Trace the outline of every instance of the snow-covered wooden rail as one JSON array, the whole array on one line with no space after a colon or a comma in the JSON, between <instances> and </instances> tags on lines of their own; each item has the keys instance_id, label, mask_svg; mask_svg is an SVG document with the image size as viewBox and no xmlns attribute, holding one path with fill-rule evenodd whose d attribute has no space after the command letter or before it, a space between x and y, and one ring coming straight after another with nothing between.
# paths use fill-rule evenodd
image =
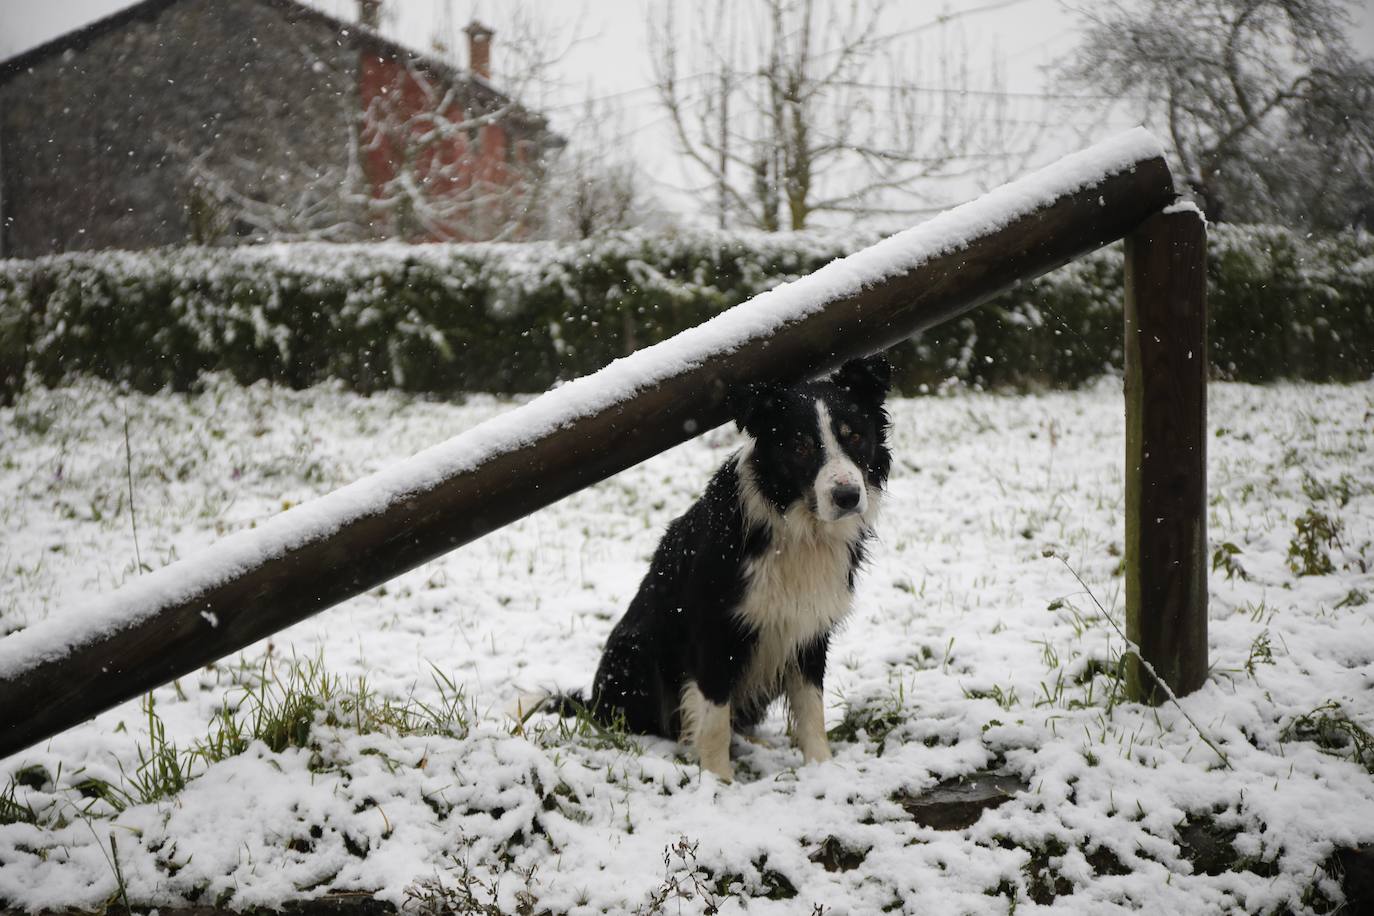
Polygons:
<instances>
[{"instance_id":1,"label":"snow-covered wooden rail","mask_svg":"<svg viewBox=\"0 0 1374 916\"><path fill-rule=\"evenodd\" d=\"M1203 451L1204 320L1201 218L1194 210L1173 207L1173 181L1157 140L1140 129L1079 153L796 281L769 291L675 338L627 357L387 469L225 539L204 552L139 578L83 608L49 618L0 640L0 757L14 752L295 623L724 422L728 387L751 379L798 379L828 370L848 358L877 351L972 308L996 293L1121 237L1128 242L1127 513L1128 627L1154 669L1180 694L1196 688L1206 667ZM1147 669L1134 680L1142 698L1153 694Z\"/></svg>"}]
</instances>

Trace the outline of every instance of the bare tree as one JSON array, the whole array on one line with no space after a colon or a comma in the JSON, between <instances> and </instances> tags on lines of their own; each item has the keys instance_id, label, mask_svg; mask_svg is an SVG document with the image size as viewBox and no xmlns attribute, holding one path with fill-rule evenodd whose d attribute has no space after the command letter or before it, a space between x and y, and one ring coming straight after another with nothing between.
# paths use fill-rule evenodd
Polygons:
<instances>
[{"instance_id":1,"label":"bare tree","mask_svg":"<svg viewBox=\"0 0 1374 916\"><path fill-rule=\"evenodd\" d=\"M188 223L192 242L210 245L228 240L274 241L355 241L369 236L369 203L356 140L356 128L346 122L339 125L339 147L345 151L346 163L314 167L298 163L290 170L265 170L261 163L250 157L216 155L219 151L212 146L193 153L180 143L168 143L169 149L186 163Z\"/></svg>"},{"instance_id":2,"label":"bare tree","mask_svg":"<svg viewBox=\"0 0 1374 916\"><path fill-rule=\"evenodd\" d=\"M212 146L194 151L172 147L186 164L190 184L188 198L193 234L202 241L248 238L256 240L401 238L408 240L489 240L533 237L544 231L549 168L562 143L520 99L541 96L551 83L550 71L575 39L559 42L547 26L519 7L507 11L500 47L503 79L496 90L486 53L464 72L452 59L452 44L436 41L434 55L362 53L357 73L338 74L340 84L355 87L352 104L330 102L338 111L338 156L325 163L290 158L287 165L260 163L251 153ZM376 26L387 10L376 3L363 6ZM307 48L300 50L313 67L333 66Z\"/></svg>"},{"instance_id":3,"label":"bare tree","mask_svg":"<svg viewBox=\"0 0 1374 916\"><path fill-rule=\"evenodd\" d=\"M553 235L566 238L585 239L612 231L632 228L658 218L658 212L653 199L646 193L637 162L623 152L628 136L621 128L619 118L609 113L604 106L588 100L578 122L570 131L568 147L561 154L551 179L549 224Z\"/></svg>"},{"instance_id":4,"label":"bare tree","mask_svg":"<svg viewBox=\"0 0 1374 916\"><path fill-rule=\"evenodd\" d=\"M1085 8L1083 40L1062 70L1070 85L1130 99L1168 137L1172 153L1191 191L1213 220L1292 220L1322 227L1349 221L1361 199L1367 208L1371 200L1370 174L1374 161L1374 64L1355 55L1347 37L1352 22L1351 4L1343 0L1140 0Z\"/></svg>"},{"instance_id":5,"label":"bare tree","mask_svg":"<svg viewBox=\"0 0 1374 916\"><path fill-rule=\"evenodd\" d=\"M541 119L525 110L513 97L487 90L483 85L453 80L408 60L399 87L374 95L363 114L357 136L369 183L368 208L373 234L416 240L501 240L527 237L540 230L549 154L556 148L537 139L547 136Z\"/></svg>"},{"instance_id":6,"label":"bare tree","mask_svg":"<svg viewBox=\"0 0 1374 916\"><path fill-rule=\"evenodd\" d=\"M632 228L644 222L648 205L641 188L637 167L633 161L621 159L607 163L601 163L592 151L584 148L574 152L568 159L570 180L565 191L562 212L571 234L578 239L585 239L608 232Z\"/></svg>"},{"instance_id":7,"label":"bare tree","mask_svg":"<svg viewBox=\"0 0 1374 916\"><path fill-rule=\"evenodd\" d=\"M493 90L488 41L491 33L474 22L466 28L473 60L468 61L471 80L456 81L448 74L409 61L404 91L380 93L370 100L359 131L365 161L371 157L373 233L407 238L505 240L541 236L549 231L551 169L563 142L547 130L543 119L518 100L544 98L555 84L553 72L569 50L583 39L576 26L563 27L519 2L504 6L499 50L501 92ZM453 60L457 40L450 3L440 6L433 28L433 52Z\"/></svg>"},{"instance_id":8,"label":"bare tree","mask_svg":"<svg viewBox=\"0 0 1374 916\"><path fill-rule=\"evenodd\" d=\"M910 34L882 35L886 0L717 0L714 10L683 31L670 5L661 4L650 17L656 84L682 153L705 177L719 225L737 221L766 230L804 228L819 214L869 215L881 212L910 212L930 207L930 183L1028 157L1033 145L1027 136L1009 138L998 73L976 87L964 44L942 28L940 45L932 55Z\"/></svg>"}]
</instances>

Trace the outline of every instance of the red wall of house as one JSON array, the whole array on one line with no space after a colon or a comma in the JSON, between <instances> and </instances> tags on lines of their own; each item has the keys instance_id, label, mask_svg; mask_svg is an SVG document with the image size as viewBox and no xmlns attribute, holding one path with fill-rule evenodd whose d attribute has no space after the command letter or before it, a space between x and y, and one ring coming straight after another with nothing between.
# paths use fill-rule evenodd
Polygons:
<instances>
[{"instance_id":1,"label":"red wall of house","mask_svg":"<svg viewBox=\"0 0 1374 916\"><path fill-rule=\"evenodd\" d=\"M429 143L422 138L439 124L461 125L465 117L461 98L444 105L447 88L434 75L411 69L395 57L370 50L361 53L359 94L364 116L361 136L365 173L369 183L378 227L396 235L398 227L409 241L473 240L472 226L481 224L480 213L448 220L426 220L424 226L395 227L397 195L387 187L402 172L408 158L412 175L439 210L464 211L466 199L481 196L482 186L513 187L520 177L509 165L509 135L501 124L489 124Z\"/></svg>"}]
</instances>

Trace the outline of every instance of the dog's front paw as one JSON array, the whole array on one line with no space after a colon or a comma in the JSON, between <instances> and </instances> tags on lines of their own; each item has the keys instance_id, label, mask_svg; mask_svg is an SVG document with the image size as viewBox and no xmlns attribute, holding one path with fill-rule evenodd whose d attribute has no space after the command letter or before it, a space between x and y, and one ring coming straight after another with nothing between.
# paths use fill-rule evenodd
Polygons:
<instances>
[{"instance_id":1,"label":"dog's front paw","mask_svg":"<svg viewBox=\"0 0 1374 916\"><path fill-rule=\"evenodd\" d=\"M702 770L711 773L723 782L728 783L733 782L734 774L734 767L728 759L723 762L702 760L701 765Z\"/></svg>"},{"instance_id":2,"label":"dog's front paw","mask_svg":"<svg viewBox=\"0 0 1374 916\"><path fill-rule=\"evenodd\" d=\"M717 746L714 742L709 746L699 748L699 759L702 770L709 772L724 782L728 783L733 781L734 771L729 752L729 745L728 741L722 746Z\"/></svg>"},{"instance_id":3,"label":"dog's front paw","mask_svg":"<svg viewBox=\"0 0 1374 916\"><path fill-rule=\"evenodd\" d=\"M809 743L809 745L803 745L802 750L804 764L819 763L825 762L832 759L832 755L826 739L821 739L819 742Z\"/></svg>"}]
</instances>

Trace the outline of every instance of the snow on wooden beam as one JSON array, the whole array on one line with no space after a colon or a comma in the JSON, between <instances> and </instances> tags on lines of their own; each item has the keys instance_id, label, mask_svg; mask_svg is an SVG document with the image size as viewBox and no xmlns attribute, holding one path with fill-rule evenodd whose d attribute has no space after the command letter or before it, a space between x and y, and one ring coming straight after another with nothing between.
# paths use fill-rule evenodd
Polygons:
<instances>
[{"instance_id":1,"label":"snow on wooden beam","mask_svg":"<svg viewBox=\"0 0 1374 916\"><path fill-rule=\"evenodd\" d=\"M0 758L227 655L726 421L724 395L737 382L799 379L832 369L848 358L877 351L958 315L1021 280L1032 278L1128 233L1174 199L1172 179L1157 139L1139 128L1007 185L802 278L764 293L699 326L555 390L389 468L222 540L204 552L144 576L82 608L60 613L0 640Z\"/></svg>"}]
</instances>

